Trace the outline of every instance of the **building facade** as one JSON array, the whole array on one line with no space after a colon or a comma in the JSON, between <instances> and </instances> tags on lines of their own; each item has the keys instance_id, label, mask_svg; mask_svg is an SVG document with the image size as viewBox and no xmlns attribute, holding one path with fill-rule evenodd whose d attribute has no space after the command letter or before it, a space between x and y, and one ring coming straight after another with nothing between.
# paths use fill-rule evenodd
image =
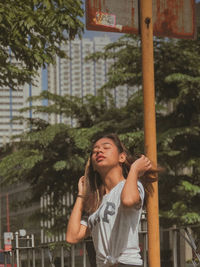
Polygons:
<instances>
[{"instance_id":1,"label":"building facade","mask_svg":"<svg viewBox=\"0 0 200 267\"><path fill-rule=\"evenodd\" d=\"M95 52L102 51L104 47L113 41L108 37L96 37L93 39L82 38L82 40L76 39L62 46L68 58L62 59L56 56L56 64L48 66L46 70L41 70L38 74L38 76L33 85L26 85L15 91L10 88L1 88L0 93L0 146L9 141L12 135L20 134L22 132L26 129L26 125L12 120L15 117L21 115L19 111L21 108L36 105L45 105L49 104L41 101L33 102L27 101L28 97L39 95L44 90L48 90L48 91L62 96L66 94L74 96L83 97L88 94L96 95L99 88L100 88L108 81L108 72L110 64L112 64L112 60L104 60L102 59L97 62L93 60L86 61L87 56ZM129 97L135 89L125 86L119 86L112 91L116 105L119 107L125 105ZM50 123L67 123L73 126L73 121L69 118L63 118L59 116L52 115L48 118ZM35 117L34 113L30 110L24 114L26 117L31 118Z\"/></svg>"},{"instance_id":2,"label":"building facade","mask_svg":"<svg viewBox=\"0 0 200 267\"><path fill-rule=\"evenodd\" d=\"M18 89L14 90L11 88L0 88L0 146L7 143L11 141L12 136L20 134L26 129L25 123L21 123L17 120L12 120L16 117L21 116L20 109L23 108L32 106L32 102L27 100L29 96L40 95L42 88L41 84L42 82L42 72L40 72L37 80L36 80L34 85L26 85ZM31 119L34 115L31 110L22 114ZM37 104L40 104L39 100Z\"/></svg>"},{"instance_id":3,"label":"building facade","mask_svg":"<svg viewBox=\"0 0 200 267\"><path fill-rule=\"evenodd\" d=\"M96 95L99 89L107 82L108 78L108 72L110 65L114 62L111 60L101 59L97 61L93 60L86 60L86 57L93 53L103 51L103 48L110 43L111 43L111 39L108 37L96 37L92 40L85 38L81 40L77 39L67 44L62 47L66 54L69 59L64 59L56 58L56 64L48 67L48 91L61 95L69 94L68 95L83 97L89 94ZM123 85L113 89L112 92L117 108L125 105L130 95L133 93L134 89L130 88L126 85ZM51 116L49 120L53 123L60 122L66 122L73 125L73 121L68 118L62 118L59 116Z\"/></svg>"}]
</instances>

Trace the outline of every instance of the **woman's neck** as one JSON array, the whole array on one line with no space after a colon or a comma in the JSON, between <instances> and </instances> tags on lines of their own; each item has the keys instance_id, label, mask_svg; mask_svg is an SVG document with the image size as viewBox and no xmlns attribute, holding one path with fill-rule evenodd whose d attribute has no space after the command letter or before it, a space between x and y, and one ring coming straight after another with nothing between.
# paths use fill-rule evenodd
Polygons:
<instances>
[{"instance_id":1,"label":"woman's neck","mask_svg":"<svg viewBox=\"0 0 200 267\"><path fill-rule=\"evenodd\" d=\"M110 192L110 190L114 187L120 182L125 179L123 175L121 167L119 168L113 168L105 173L103 174L101 174L101 178L105 187L105 192L106 194Z\"/></svg>"}]
</instances>

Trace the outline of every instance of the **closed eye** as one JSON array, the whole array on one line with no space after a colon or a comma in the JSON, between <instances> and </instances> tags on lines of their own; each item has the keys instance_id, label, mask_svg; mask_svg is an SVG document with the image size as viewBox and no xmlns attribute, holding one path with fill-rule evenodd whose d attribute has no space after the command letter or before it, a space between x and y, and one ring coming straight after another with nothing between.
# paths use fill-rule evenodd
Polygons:
<instances>
[{"instance_id":1,"label":"closed eye","mask_svg":"<svg viewBox=\"0 0 200 267\"><path fill-rule=\"evenodd\" d=\"M92 151L92 154L98 153L102 146L103 149L110 149L112 146L112 144L108 143L104 143L100 146L95 146Z\"/></svg>"},{"instance_id":2,"label":"closed eye","mask_svg":"<svg viewBox=\"0 0 200 267\"><path fill-rule=\"evenodd\" d=\"M105 149L107 149L111 148L111 145L110 144L106 144L102 147Z\"/></svg>"}]
</instances>

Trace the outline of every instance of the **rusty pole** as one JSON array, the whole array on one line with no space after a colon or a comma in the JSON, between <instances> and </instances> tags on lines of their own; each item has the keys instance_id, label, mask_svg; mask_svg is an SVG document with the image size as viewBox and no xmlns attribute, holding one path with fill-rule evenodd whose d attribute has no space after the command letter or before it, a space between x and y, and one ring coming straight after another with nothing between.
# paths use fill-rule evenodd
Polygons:
<instances>
[{"instance_id":1,"label":"rusty pole","mask_svg":"<svg viewBox=\"0 0 200 267\"><path fill-rule=\"evenodd\" d=\"M142 62L143 84L144 111L144 124L145 146L145 152L148 157L157 165L156 133L155 103L154 73L153 45L153 34L152 11L152 0L140 0L140 27L141 31L142 51ZM147 202L147 213L148 235L148 255L149 267L160 267L160 248L159 225L159 220L158 197L158 185L156 181L153 185L154 193L148 197Z\"/></svg>"}]
</instances>

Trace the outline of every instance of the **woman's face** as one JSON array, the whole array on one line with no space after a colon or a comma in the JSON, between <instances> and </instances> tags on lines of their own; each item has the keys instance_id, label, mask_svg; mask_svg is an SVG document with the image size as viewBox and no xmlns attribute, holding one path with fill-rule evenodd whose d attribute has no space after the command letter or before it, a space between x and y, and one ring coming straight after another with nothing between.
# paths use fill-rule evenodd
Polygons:
<instances>
[{"instance_id":1,"label":"woman's face","mask_svg":"<svg viewBox=\"0 0 200 267\"><path fill-rule=\"evenodd\" d=\"M108 167L112 168L113 167L118 165L125 161L121 158L124 156L124 153L119 153L118 149L114 142L111 139L107 138L101 138L95 143L93 147L91 159L92 159L92 163L94 170L99 171L103 168Z\"/></svg>"}]
</instances>

